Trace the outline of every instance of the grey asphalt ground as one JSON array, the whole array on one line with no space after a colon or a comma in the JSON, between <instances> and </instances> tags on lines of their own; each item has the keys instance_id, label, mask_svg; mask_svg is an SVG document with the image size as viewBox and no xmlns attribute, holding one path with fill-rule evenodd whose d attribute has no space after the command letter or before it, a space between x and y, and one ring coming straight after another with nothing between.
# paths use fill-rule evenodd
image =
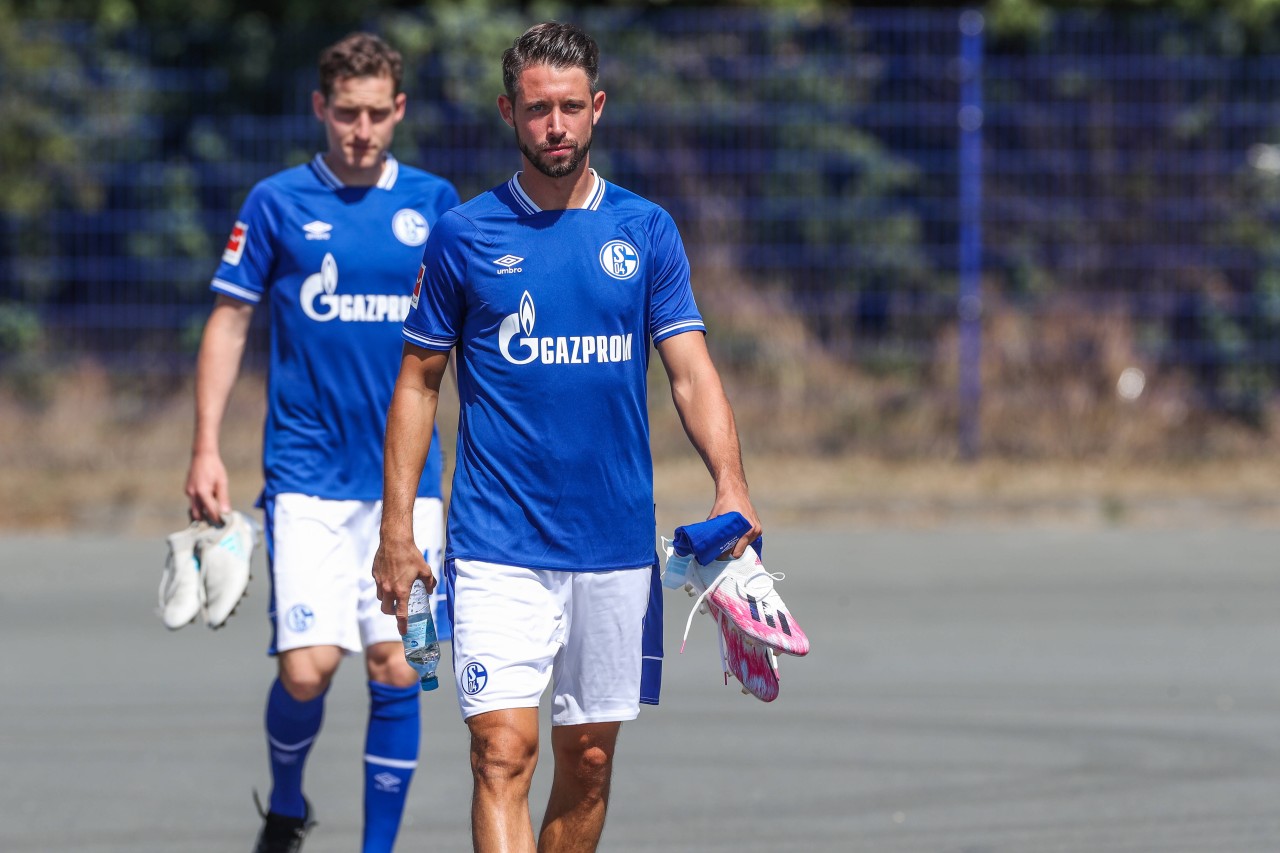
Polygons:
<instances>
[{"instance_id":1,"label":"grey asphalt ground","mask_svg":"<svg viewBox=\"0 0 1280 853\"><path fill-rule=\"evenodd\" d=\"M790 575L779 587L814 643L808 659L783 659L782 697L769 706L721 684L712 623L698 616L685 654L677 654L688 598L669 592L664 702L624 727L603 851L863 851L973 853L1040 851L1278 851L1280 841L1280 533L1258 530L1006 530L774 532L767 541L766 564ZM192 626L170 635L152 613L165 548L161 540L0 537L0 851L247 851L258 827L250 789L269 785L260 716L273 667L264 653L266 584L260 561L250 596L224 631ZM424 698L424 748L398 850L468 851L469 782L465 735L450 685ZM359 661L351 660L331 690L324 731L312 754L306 785L319 820L306 853L358 849L365 690ZM545 762L535 779L534 814L539 818L550 775Z\"/></svg>"}]
</instances>

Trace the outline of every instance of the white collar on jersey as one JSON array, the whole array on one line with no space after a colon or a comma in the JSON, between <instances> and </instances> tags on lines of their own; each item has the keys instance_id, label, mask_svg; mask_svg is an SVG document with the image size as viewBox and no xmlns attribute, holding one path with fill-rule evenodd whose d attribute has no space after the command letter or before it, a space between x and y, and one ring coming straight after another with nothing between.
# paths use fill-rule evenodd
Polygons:
<instances>
[{"instance_id":1,"label":"white collar on jersey","mask_svg":"<svg viewBox=\"0 0 1280 853\"><path fill-rule=\"evenodd\" d=\"M317 153L313 159L312 163L321 181L331 189L341 189L347 187L336 175L327 164L323 154ZM397 180L399 167L396 158L391 154L387 152L381 176L375 186L379 188L389 190L393 188Z\"/></svg>"},{"instance_id":2,"label":"white collar on jersey","mask_svg":"<svg viewBox=\"0 0 1280 853\"><path fill-rule=\"evenodd\" d=\"M518 180L523 171L517 171L509 181L508 186L518 205L528 214L541 213L541 209L527 194ZM592 189L585 202L577 209L597 210L603 198L606 184L593 169L589 169L593 182Z\"/></svg>"}]
</instances>

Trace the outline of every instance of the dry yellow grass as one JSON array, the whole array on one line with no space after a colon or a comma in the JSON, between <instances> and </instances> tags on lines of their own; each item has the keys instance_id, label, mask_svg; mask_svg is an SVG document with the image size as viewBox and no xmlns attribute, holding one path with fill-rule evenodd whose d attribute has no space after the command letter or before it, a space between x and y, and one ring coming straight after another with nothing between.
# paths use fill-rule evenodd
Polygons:
<instances>
[{"instance_id":1,"label":"dry yellow grass","mask_svg":"<svg viewBox=\"0 0 1280 853\"><path fill-rule=\"evenodd\" d=\"M1169 462L1145 455L1139 463L1112 454L1089 461L985 459L971 464L948 458L894 458L856 453L781 452L776 444L753 442L752 434L768 428L767 414L746 405L746 463L754 498L767 526L925 526L943 524L1165 525L1280 524L1280 456L1258 453ZM192 406L189 386L161 395L124 391L102 371L87 367L53 381L39 407L0 392L0 531L114 530L153 536L182 526L185 516L183 486L191 436ZM661 530L702 517L710 509L711 485L699 459L682 439L678 423L659 381L654 390L655 481ZM236 506L248 509L261 485L258 457L264 405L261 380L244 376L235 390L225 423L223 447ZM442 421L444 448L452 449L455 401L447 393ZM789 446L806 447L795 434Z\"/></svg>"}]
</instances>

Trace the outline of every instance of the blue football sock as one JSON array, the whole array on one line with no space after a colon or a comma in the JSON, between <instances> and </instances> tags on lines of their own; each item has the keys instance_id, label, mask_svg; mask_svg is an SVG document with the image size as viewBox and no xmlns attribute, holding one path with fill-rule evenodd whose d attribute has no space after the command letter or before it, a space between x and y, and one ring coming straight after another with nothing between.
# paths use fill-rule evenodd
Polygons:
<instances>
[{"instance_id":1,"label":"blue football sock","mask_svg":"<svg viewBox=\"0 0 1280 853\"><path fill-rule=\"evenodd\" d=\"M393 848L400 823L410 782L417 764L420 738L419 686L397 687L370 681L369 688L371 700L365 751L365 780L363 853L389 853Z\"/></svg>"},{"instance_id":2,"label":"blue football sock","mask_svg":"<svg viewBox=\"0 0 1280 853\"><path fill-rule=\"evenodd\" d=\"M308 702L300 702L289 695L278 678L271 686L265 713L266 730L273 783L269 809L276 814L300 818L305 816L306 807L302 791L302 782L306 759L323 720L324 694Z\"/></svg>"}]
</instances>

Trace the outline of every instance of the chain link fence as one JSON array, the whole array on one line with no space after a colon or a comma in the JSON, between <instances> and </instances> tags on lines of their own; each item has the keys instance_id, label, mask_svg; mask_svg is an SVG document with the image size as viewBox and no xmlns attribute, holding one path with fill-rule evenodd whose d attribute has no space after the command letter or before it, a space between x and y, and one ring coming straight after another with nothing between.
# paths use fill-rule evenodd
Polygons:
<instances>
[{"instance_id":1,"label":"chain link fence","mask_svg":"<svg viewBox=\"0 0 1280 853\"><path fill-rule=\"evenodd\" d=\"M1138 452L1159 452L1170 437L1214 423L1261 435L1268 432L1280 358L1280 143L1273 100L1280 59L1251 47L1247 32L1158 16L1059 15L1037 33L994 33L977 12L839 11L788 14L730 10L585 11L578 19L603 45L602 84L610 96L591 157L603 176L667 206L682 229L717 356L743 406L807 425L788 438L828 451L864 446L903 452L1094 452L1119 439ZM187 375L211 299L206 287L238 205L254 181L308 158L323 141L309 106L316 52L340 33L256 34L138 28L109 34L71 25L30 27L1 63L9 128L0 220L0 371L87 357L129 374ZM400 16L380 29L407 54L409 115L397 135L397 156L453 180L465 199L505 179L518 166L509 132L496 113L500 51L521 28L511 21L445 22ZM262 368L265 349L259 344L249 366Z\"/></svg>"}]
</instances>

